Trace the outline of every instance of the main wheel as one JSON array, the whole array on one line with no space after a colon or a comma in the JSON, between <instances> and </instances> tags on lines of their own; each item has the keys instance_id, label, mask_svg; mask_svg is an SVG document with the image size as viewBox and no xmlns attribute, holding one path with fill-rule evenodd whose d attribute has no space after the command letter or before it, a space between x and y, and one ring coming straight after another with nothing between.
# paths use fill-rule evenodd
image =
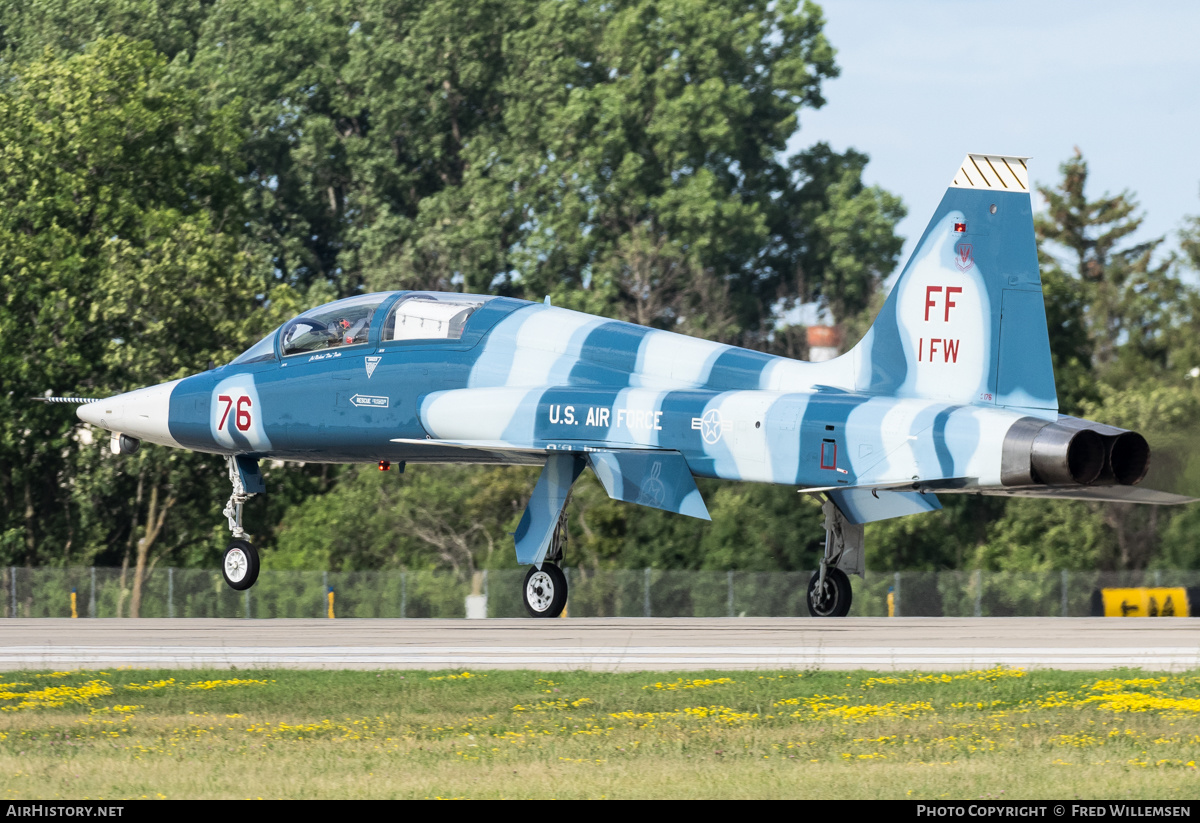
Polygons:
<instances>
[{"instance_id":1,"label":"main wheel","mask_svg":"<svg viewBox=\"0 0 1200 823\"><path fill-rule=\"evenodd\" d=\"M826 569L824 586L818 591L819 572L813 575L808 586L807 597L809 611L812 616L827 617L839 617L846 616L850 610L852 595L850 582L846 574L839 569L831 567Z\"/></svg>"},{"instance_id":2,"label":"main wheel","mask_svg":"<svg viewBox=\"0 0 1200 823\"><path fill-rule=\"evenodd\" d=\"M222 571L226 583L232 588L239 591L247 589L254 585L259 574L260 566L259 557L257 551L247 540L236 539L231 541L223 556Z\"/></svg>"},{"instance_id":3,"label":"main wheel","mask_svg":"<svg viewBox=\"0 0 1200 823\"><path fill-rule=\"evenodd\" d=\"M559 567L552 563L545 562L540 570L532 566L526 575L523 587L524 603L529 614L534 617L559 617L567 602L567 582L564 574Z\"/></svg>"}]
</instances>

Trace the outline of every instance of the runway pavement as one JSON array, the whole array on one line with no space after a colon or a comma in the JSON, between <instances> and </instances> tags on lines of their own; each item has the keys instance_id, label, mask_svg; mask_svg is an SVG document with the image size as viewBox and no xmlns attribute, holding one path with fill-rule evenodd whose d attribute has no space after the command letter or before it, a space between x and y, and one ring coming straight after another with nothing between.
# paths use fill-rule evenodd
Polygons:
<instances>
[{"instance_id":1,"label":"runway pavement","mask_svg":"<svg viewBox=\"0 0 1200 823\"><path fill-rule=\"evenodd\" d=\"M734 669L784 669L963 670L995 666L1070 669L1132 667L1160 671L1200 670L1200 619L1015 618L798 618L656 619L616 618L537 620L448 620L22 619L0 619L0 671L14 669L260 667L368 669L583 669L601 671Z\"/></svg>"}]
</instances>

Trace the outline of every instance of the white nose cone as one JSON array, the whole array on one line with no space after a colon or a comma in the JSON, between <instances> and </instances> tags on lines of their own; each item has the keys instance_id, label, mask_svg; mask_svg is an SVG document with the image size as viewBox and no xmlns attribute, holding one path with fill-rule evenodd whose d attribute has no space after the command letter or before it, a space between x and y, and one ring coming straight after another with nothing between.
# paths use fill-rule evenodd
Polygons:
<instances>
[{"instance_id":1,"label":"white nose cone","mask_svg":"<svg viewBox=\"0 0 1200 823\"><path fill-rule=\"evenodd\" d=\"M123 433L143 441L176 447L182 447L171 435L169 429L169 417L170 397L173 389L179 380L141 389L79 406L76 411L79 418L85 422L110 431Z\"/></svg>"},{"instance_id":2,"label":"white nose cone","mask_svg":"<svg viewBox=\"0 0 1200 823\"><path fill-rule=\"evenodd\" d=\"M77 416L84 422L100 428L107 428L107 417L112 417L114 408L113 400L97 400L76 407ZM106 417L105 409L109 410Z\"/></svg>"}]
</instances>

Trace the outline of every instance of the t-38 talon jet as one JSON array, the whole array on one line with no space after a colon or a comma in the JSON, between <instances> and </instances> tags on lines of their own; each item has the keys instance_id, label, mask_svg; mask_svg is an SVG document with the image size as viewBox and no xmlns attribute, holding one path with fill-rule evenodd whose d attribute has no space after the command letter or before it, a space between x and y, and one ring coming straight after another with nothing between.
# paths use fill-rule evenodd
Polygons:
<instances>
[{"instance_id":1,"label":"t-38 talon jet","mask_svg":"<svg viewBox=\"0 0 1200 823\"><path fill-rule=\"evenodd\" d=\"M940 509L938 495L956 493L1163 503L1187 502L1188 498L1137 488L1151 460L1147 441L1137 433L1059 414L1036 250L1025 158L971 154L963 162L871 329L851 351L831 361L808 363L516 299L453 293L397 292L354 296L302 313L225 366L198 375L81 405L78 417L111 432L114 452L131 451L141 441L225 455L234 492L224 510L233 538L224 554L223 575L235 590L254 584L260 564L240 521L245 499L265 490L258 462L264 458L316 462L531 464L544 466L514 536L518 563L530 565L523 600L531 616L556 617L566 603L563 513L573 482L589 466L612 498L704 519L710 518L694 476L793 485L824 500L825 553L807 591L812 615L845 616L852 600L848 574L864 572L863 523Z\"/></svg>"}]
</instances>

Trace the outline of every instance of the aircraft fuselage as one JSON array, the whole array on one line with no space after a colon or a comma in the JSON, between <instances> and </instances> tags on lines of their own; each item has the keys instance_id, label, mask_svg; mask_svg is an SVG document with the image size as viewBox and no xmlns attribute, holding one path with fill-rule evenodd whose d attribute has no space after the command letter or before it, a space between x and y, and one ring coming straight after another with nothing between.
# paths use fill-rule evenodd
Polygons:
<instances>
[{"instance_id":1,"label":"aircraft fuselage","mask_svg":"<svg viewBox=\"0 0 1200 823\"><path fill-rule=\"evenodd\" d=\"M496 299L478 311L497 315L494 323L471 340L370 344L229 366L102 402L128 410L108 415L103 425L150 441L204 452L318 462L461 462L542 464L545 452L648 448L678 451L696 476L817 487L894 484L918 478L967 478L965 484L999 485L1003 438L1010 426L1029 412L853 392L853 367L838 375L829 363L811 364L523 301ZM138 422L166 412L167 425L152 432ZM491 448L487 444L530 447L544 455ZM446 448L438 442L479 443L479 448ZM140 398L156 397L157 411L149 412Z\"/></svg>"}]
</instances>

